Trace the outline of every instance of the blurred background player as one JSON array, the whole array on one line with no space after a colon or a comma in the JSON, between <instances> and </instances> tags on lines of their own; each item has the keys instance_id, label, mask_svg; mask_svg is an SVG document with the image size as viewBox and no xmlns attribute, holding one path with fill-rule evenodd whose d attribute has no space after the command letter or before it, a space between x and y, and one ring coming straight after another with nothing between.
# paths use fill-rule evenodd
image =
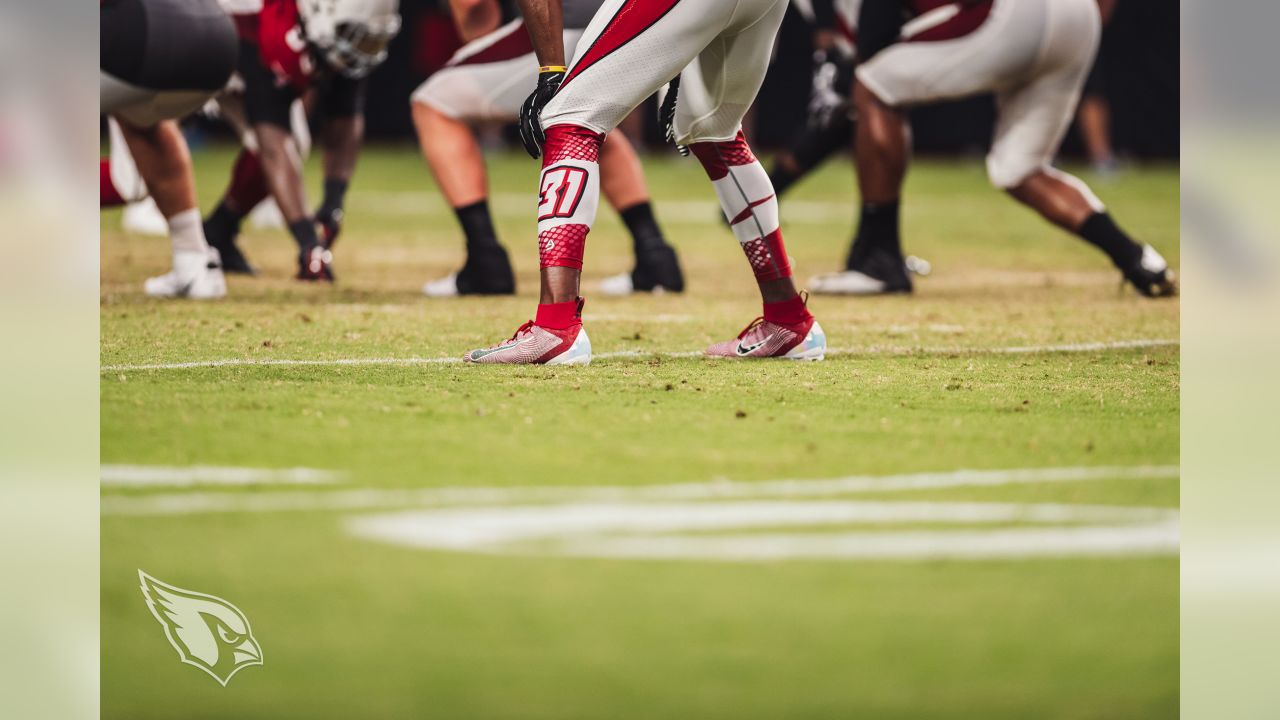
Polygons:
<instances>
[{"instance_id":1,"label":"blurred background player","mask_svg":"<svg viewBox=\"0 0 1280 720\"><path fill-rule=\"evenodd\" d=\"M796 288L779 227L778 205L765 171L753 155L741 131L742 118L760 90L787 0L744 0L735 3L707 0L607 0L592 20L579 43L571 68L565 67L560 0L520 0L521 9L540 64L538 84L521 109L521 136L530 155L543 157L537 210L541 276L540 302L535 319L520 327L510 340L465 354L467 362L518 364L585 364L591 362L591 345L582 327L580 285L586 239L595 217L600 192L599 159L605 137L631 111L670 80L671 86L661 106L668 137L697 156L712 182L723 209L755 275L763 303L763 313L734 339L708 347L707 354L721 357L823 359L826 339Z\"/></svg>"},{"instance_id":2,"label":"blurred background player","mask_svg":"<svg viewBox=\"0 0 1280 720\"><path fill-rule=\"evenodd\" d=\"M1080 138L1083 144L1092 170L1100 175L1106 176L1114 174L1118 167L1111 137L1111 110L1105 92L1104 48L1101 44L1085 83L1076 117ZM1102 37L1106 38L1106 29L1115 11L1118 0L1098 0L1104 29Z\"/></svg>"},{"instance_id":3,"label":"blurred background player","mask_svg":"<svg viewBox=\"0 0 1280 720\"><path fill-rule=\"evenodd\" d=\"M1056 225L1075 234L1105 252L1130 284L1147 297L1169 296L1175 292L1173 277L1164 259L1152 247L1134 242L1113 220L1103 204L1081 180L1051 167L1050 163L1068 127L1098 46L1101 24L1096 0L968 0L960 3L937 0L862 0L857 28L859 61L853 98L857 115L856 162L863 209L845 271L813 279L814 293L910 292L912 287L902 254L899 230L899 203L909 157L909 141L904 109L911 106L993 92L997 95L997 121L987 167L991 182Z\"/></svg>"},{"instance_id":4,"label":"blurred background player","mask_svg":"<svg viewBox=\"0 0 1280 720\"><path fill-rule=\"evenodd\" d=\"M800 14L811 26L813 37L813 75L806 123L774 157L769 177L778 196L782 197L794 184L837 152L849 146L854 135L854 115L850 96L853 80L854 57L856 52L854 32L858 0L813 0L808 4L796 4Z\"/></svg>"},{"instance_id":5,"label":"blurred background player","mask_svg":"<svg viewBox=\"0 0 1280 720\"><path fill-rule=\"evenodd\" d=\"M345 195L354 171L363 139L365 79L386 57L388 44L401 27L397 0L263 0L259 3L236 0L233 17L240 37L237 77L244 89L219 97L220 113L232 117L241 112L252 132L236 162L228 191L204 224L210 243L221 252L227 272L253 273L253 268L235 244L244 216L269 194L274 198L299 249L297 279L333 281L332 248L341 230ZM296 102L304 98L319 121L318 141L324 150L324 189L322 203L313 214L308 209L302 173L302 149L294 131Z\"/></svg>"},{"instance_id":6,"label":"blurred background player","mask_svg":"<svg viewBox=\"0 0 1280 720\"><path fill-rule=\"evenodd\" d=\"M173 269L168 274L145 281L146 294L161 297L218 298L227 291L216 253L210 250L201 226L188 147L175 120L202 106L227 80L234 66L236 47L235 29L215 0L104 0L100 5L100 108L117 122L118 132L131 151L143 184L131 194L149 193L166 219L173 250ZM120 205L126 200L112 180L109 161L103 161L99 172L103 206Z\"/></svg>"},{"instance_id":7,"label":"blurred background player","mask_svg":"<svg viewBox=\"0 0 1280 720\"><path fill-rule=\"evenodd\" d=\"M487 177L481 149L472 127L480 122L512 122L518 119L521 104L538 84L538 61L524 24L519 18L479 37L469 36L477 27L500 16L496 0L454 4L455 19L467 44L415 91L412 97L412 112L422 152L441 190L464 231L467 257L460 271L424 285L423 292L429 296L513 294L515 283L508 256L498 239L488 205ZM617 295L640 291L683 291L684 279L674 248L667 243L654 215L640 161L627 137L616 128L609 133L601 150L601 189L632 235L635 258L634 270L606 280L600 290ZM603 0L564 0L563 55L571 58L584 30ZM491 13L480 9L492 5Z\"/></svg>"}]
</instances>

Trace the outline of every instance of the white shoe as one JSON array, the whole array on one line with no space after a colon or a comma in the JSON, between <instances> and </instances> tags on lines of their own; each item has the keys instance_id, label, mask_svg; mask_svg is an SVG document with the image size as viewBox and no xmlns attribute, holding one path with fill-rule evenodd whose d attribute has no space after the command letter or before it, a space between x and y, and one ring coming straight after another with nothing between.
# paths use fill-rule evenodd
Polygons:
<instances>
[{"instance_id":1,"label":"white shoe","mask_svg":"<svg viewBox=\"0 0 1280 720\"><path fill-rule=\"evenodd\" d=\"M267 198L252 209L249 214L248 219L249 225L254 229L260 230L287 229L287 224L279 207L273 199Z\"/></svg>"},{"instance_id":2,"label":"white shoe","mask_svg":"<svg viewBox=\"0 0 1280 720\"><path fill-rule=\"evenodd\" d=\"M633 294L634 288L632 277L630 273L623 273L605 278L600 283L598 289L601 294L612 296L627 296Z\"/></svg>"},{"instance_id":3,"label":"white shoe","mask_svg":"<svg viewBox=\"0 0 1280 720\"><path fill-rule=\"evenodd\" d=\"M451 273L445 277L425 283L422 288L422 292L429 297L443 298L446 297L455 297L459 295L457 284L457 273Z\"/></svg>"},{"instance_id":4,"label":"white shoe","mask_svg":"<svg viewBox=\"0 0 1280 720\"><path fill-rule=\"evenodd\" d=\"M157 236L166 236L170 233L168 223L152 198L148 197L142 201L131 203L125 207L121 220L123 229L130 234Z\"/></svg>"},{"instance_id":5,"label":"white shoe","mask_svg":"<svg viewBox=\"0 0 1280 720\"><path fill-rule=\"evenodd\" d=\"M167 274L147 279L144 285L145 292L148 296L166 298L215 299L224 297L227 293L225 278L221 269L219 257L215 249L209 247L208 251L188 252L174 252L173 269Z\"/></svg>"},{"instance_id":6,"label":"white shoe","mask_svg":"<svg viewBox=\"0 0 1280 720\"><path fill-rule=\"evenodd\" d=\"M847 270L840 272L832 273L816 276L809 281L808 288L811 293L833 295L875 295L887 292L887 283L855 270Z\"/></svg>"}]
</instances>

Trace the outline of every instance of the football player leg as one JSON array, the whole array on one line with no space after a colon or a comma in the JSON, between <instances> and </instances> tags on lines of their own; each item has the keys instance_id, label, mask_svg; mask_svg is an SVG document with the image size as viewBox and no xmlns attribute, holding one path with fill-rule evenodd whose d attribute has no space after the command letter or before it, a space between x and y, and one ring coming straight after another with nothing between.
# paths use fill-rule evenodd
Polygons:
<instances>
[{"instance_id":1,"label":"football player leg","mask_svg":"<svg viewBox=\"0 0 1280 720\"><path fill-rule=\"evenodd\" d=\"M856 124L855 161L861 205L857 228L843 272L820 276L810 281L814 292L825 294L871 294L912 292L912 284L902 252L899 221L901 192L910 155L910 142L905 113L881 100L860 81L854 87L854 101L859 120Z\"/></svg>"},{"instance_id":2,"label":"football player leg","mask_svg":"<svg viewBox=\"0 0 1280 720\"><path fill-rule=\"evenodd\" d=\"M539 78L538 90L525 102L535 117L522 125L522 136L530 153L543 157L537 207L541 289L536 318L521 326L510 339L491 347L470 351L463 358L469 362L517 364L589 363L591 346L582 328L580 282L586 238L595 217L600 191L599 157L604 138L626 115L688 65L711 42L730 25L735 13L759 4L760 0L733 6L726 3L698 3L691 0L608 0L588 25L568 72L549 67ZM541 62L561 55L546 36L554 27L552 20L532 29L545 44L537 47Z\"/></svg>"},{"instance_id":3,"label":"football player leg","mask_svg":"<svg viewBox=\"0 0 1280 720\"><path fill-rule=\"evenodd\" d=\"M173 270L168 274L148 279L145 284L146 294L159 297L187 297L201 299L222 297L226 292L225 281L214 253L206 243L196 200L190 154L176 121L166 120L148 128L135 127L125 122L121 122L121 129L139 170L160 210L167 220L173 253Z\"/></svg>"},{"instance_id":4,"label":"football player leg","mask_svg":"<svg viewBox=\"0 0 1280 720\"><path fill-rule=\"evenodd\" d=\"M754 156L741 130L741 119L754 100L767 71L774 38L786 9L785 1L771 4L761 3L755 15L740 18L704 48L694 62L681 74L673 127L675 142L688 147L704 168L713 185L725 217L749 262L762 298L763 312L734 338L706 349L709 356L739 358L781 358L821 360L826 352L825 336L795 285L780 227L778 202L768 175Z\"/></svg>"},{"instance_id":5,"label":"football player leg","mask_svg":"<svg viewBox=\"0 0 1280 720\"><path fill-rule=\"evenodd\" d=\"M433 75L412 95L413 114L423 154L446 199L454 209L466 236L467 258L461 271L423 285L428 296L514 293L514 279L506 252L498 240L489 211L483 156L470 126L480 121L508 121L518 118L520 105L537 83L537 61L523 23L518 19L460 49L446 68ZM653 214L639 161L621 132L611 132L601 157L602 189L632 234L637 253L636 271L607 281L602 289L615 295L660 288L680 291L684 285L674 250L667 245ZM584 31L567 28L563 33L565 54L571 54Z\"/></svg>"},{"instance_id":6,"label":"football player leg","mask_svg":"<svg viewBox=\"0 0 1280 720\"><path fill-rule=\"evenodd\" d=\"M516 119L520 104L536 83L537 65L525 26L518 18L468 43L457 51L447 66L434 74L411 95L411 107L421 151L446 201L452 207L465 236L466 259L461 270L423 285L423 293L435 297L462 295L502 295L515 293L515 280L507 252L498 239L488 203L488 183L482 150L473 131L473 123Z\"/></svg>"},{"instance_id":7,"label":"football player leg","mask_svg":"<svg viewBox=\"0 0 1280 720\"><path fill-rule=\"evenodd\" d=\"M101 57L101 109L118 121L120 133L129 149L141 177L167 221L173 249L173 271L145 282L147 294L164 297L215 298L225 294L225 284L215 255L207 246L200 223L189 151L175 120L200 107L226 80L232 69L236 39L233 24L214 1L178 2L171 0L117 0L102 4L100 20L103 42ZM176 33L186 40L177 46L167 41Z\"/></svg>"},{"instance_id":8,"label":"football player leg","mask_svg":"<svg viewBox=\"0 0 1280 720\"><path fill-rule=\"evenodd\" d=\"M1049 222L1081 238L1103 251L1136 290L1146 297L1165 297L1176 293L1175 277L1164 259L1152 246L1137 243L1116 224L1104 204L1083 181L1049 165L1069 125L1094 55L1100 30L1097 11L1088 0L1065 0L1060 3L1048 3L1048 12L1054 15L1049 25L1057 35L1049 37L1048 47L1057 51L1046 55L1047 69L1026 86L997 94L998 115L995 140L987 161L990 182L1037 212Z\"/></svg>"},{"instance_id":9,"label":"football player leg","mask_svg":"<svg viewBox=\"0 0 1280 720\"><path fill-rule=\"evenodd\" d=\"M230 182L222 198L205 220L204 227L209 243L220 252L225 272L253 275L258 272L239 247L237 241L245 218L265 210L276 219L277 226L283 228L285 223L278 207L271 198L259 157L257 140L246 115L244 93L239 91L220 93L215 104L217 115L227 122L241 140L242 148L233 165ZM290 129L303 159L309 155L311 142L306 110L302 100L295 100L290 110Z\"/></svg>"}]
</instances>

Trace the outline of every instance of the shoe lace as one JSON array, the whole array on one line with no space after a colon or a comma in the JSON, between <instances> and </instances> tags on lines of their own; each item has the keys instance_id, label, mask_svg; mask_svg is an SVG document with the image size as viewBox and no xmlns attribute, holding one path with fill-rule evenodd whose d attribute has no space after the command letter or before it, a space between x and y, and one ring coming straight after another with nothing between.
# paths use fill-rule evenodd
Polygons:
<instances>
[{"instance_id":1,"label":"shoe lace","mask_svg":"<svg viewBox=\"0 0 1280 720\"><path fill-rule=\"evenodd\" d=\"M503 342L509 342L517 339L524 333L529 332L534 325L534 320L530 320L523 324L522 324L508 340Z\"/></svg>"},{"instance_id":2,"label":"shoe lace","mask_svg":"<svg viewBox=\"0 0 1280 720\"><path fill-rule=\"evenodd\" d=\"M738 334L737 338L741 340L753 330L764 323L764 316L759 316L754 319Z\"/></svg>"}]
</instances>

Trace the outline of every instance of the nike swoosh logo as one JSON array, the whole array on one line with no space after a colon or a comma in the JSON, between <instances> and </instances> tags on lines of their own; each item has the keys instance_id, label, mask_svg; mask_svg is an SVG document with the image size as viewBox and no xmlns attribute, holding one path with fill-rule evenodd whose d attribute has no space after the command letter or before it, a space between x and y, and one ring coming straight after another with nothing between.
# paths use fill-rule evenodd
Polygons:
<instances>
[{"instance_id":1,"label":"nike swoosh logo","mask_svg":"<svg viewBox=\"0 0 1280 720\"><path fill-rule=\"evenodd\" d=\"M739 356L746 356L766 345L774 336L772 333L761 341L751 345L744 345L741 341L735 350L735 353Z\"/></svg>"},{"instance_id":2,"label":"nike swoosh logo","mask_svg":"<svg viewBox=\"0 0 1280 720\"><path fill-rule=\"evenodd\" d=\"M512 349L524 344L535 339L531 336L509 344L504 344L492 349L473 350L471 356L473 360L478 360L496 352Z\"/></svg>"}]
</instances>

